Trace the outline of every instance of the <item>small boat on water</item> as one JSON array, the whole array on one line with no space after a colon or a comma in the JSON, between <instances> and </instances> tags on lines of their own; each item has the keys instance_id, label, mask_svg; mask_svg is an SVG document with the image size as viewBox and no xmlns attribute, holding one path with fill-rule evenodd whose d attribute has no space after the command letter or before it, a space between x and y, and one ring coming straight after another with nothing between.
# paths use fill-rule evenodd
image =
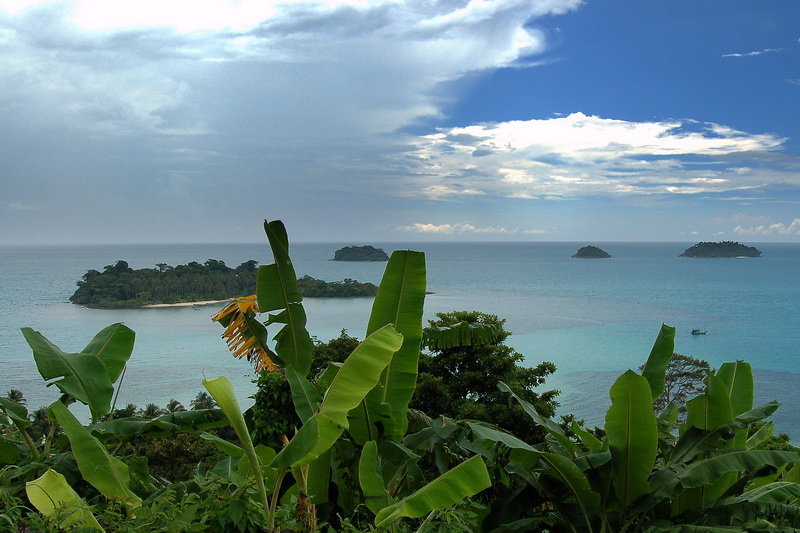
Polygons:
<instances>
[{"instance_id":1,"label":"small boat on water","mask_svg":"<svg viewBox=\"0 0 800 533\"><path fill-rule=\"evenodd\" d=\"M706 330L702 330L698 328L694 328L691 332L692 335L704 335L708 332Z\"/></svg>"}]
</instances>

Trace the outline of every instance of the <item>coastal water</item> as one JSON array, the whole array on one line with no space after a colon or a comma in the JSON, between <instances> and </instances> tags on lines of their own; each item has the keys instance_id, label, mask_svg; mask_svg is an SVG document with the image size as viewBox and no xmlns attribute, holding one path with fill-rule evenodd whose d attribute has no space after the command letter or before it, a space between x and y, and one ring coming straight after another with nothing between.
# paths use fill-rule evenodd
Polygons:
<instances>
[{"instance_id":1,"label":"coastal water","mask_svg":"<svg viewBox=\"0 0 800 533\"><path fill-rule=\"evenodd\" d=\"M758 259L692 259L676 257L692 243L596 243L615 257L607 260L581 260L569 258L583 243L370 243L387 249L414 249L426 252L430 295L426 298L426 317L453 310L478 310L499 315L513 334L508 341L531 365L550 360L559 368L543 388L562 390L560 413L572 413L592 424L602 424L609 386L620 373L644 363L662 323L677 327L676 351L719 365L725 361L745 360L755 367L757 403L776 399L783 404L774 417L779 430L800 441L800 393L797 387L800 357L800 244L755 244L764 254ZM171 245L64 247L0 247L0 394L12 388L23 390L31 408L46 404L58 397L54 387L45 388L19 328L31 326L67 352L79 352L100 328L121 321L136 331L136 346L117 403L165 405L172 397L187 405L202 388L201 379L226 375L233 380L242 403L248 406L254 388L248 362L232 359L220 335L221 328L209 320L218 307L126 310L117 311L88 309L68 303L77 281L88 269L99 269L122 258L134 268L151 267L161 262L174 265L214 258L233 266L251 258L266 264L272 260L267 245ZM385 264L330 262L338 244L294 244L290 251L298 276L305 274L332 281L348 278L379 283ZM371 305L371 299L305 300L311 334L325 341L345 330L362 339ZM706 335L692 336L694 327L709 331Z\"/></svg>"}]
</instances>

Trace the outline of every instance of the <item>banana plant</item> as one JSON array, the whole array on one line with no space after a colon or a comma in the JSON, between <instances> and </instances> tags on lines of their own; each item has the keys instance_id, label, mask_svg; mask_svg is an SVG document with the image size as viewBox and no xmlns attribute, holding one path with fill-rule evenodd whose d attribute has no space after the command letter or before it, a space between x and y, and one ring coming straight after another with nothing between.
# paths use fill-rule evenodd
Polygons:
<instances>
[{"instance_id":1,"label":"banana plant","mask_svg":"<svg viewBox=\"0 0 800 533\"><path fill-rule=\"evenodd\" d=\"M548 511L556 510L554 524L578 532L645 531L705 527L722 528L741 525L754 515L796 528L800 514L795 503L800 492L796 474L785 467L800 459L799 453L761 449L757 441L766 437L766 432L748 443L747 430L773 413L779 407L776 401L753 409L753 380L749 365L739 362L726 364L707 375L705 391L687 404L688 416L677 437L666 438L651 404L663 391L665 369L674 349L674 328L663 325L641 375L629 370L619 377L610 389L611 405L606 415L605 435L602 439L574 425L576 442L569 438L561 427L535 412L535 408L506 390L549 434L544 443L531 445L495 429L472 425L472 446L479 451L501 443L510 451L506 469L534 488L540 497L525 509L544 520Z\"/></svg>"},{"instance_id":2,"label":"banana plant","mask_svg":"<svg viewBox=\"0 0 800 533\"><path fill-rule=\"evenodd\" d=\"M408 430L408 407L416 385L418 360L422 341L422 317L426 286L424 253L409 251L395 251L388 262L372 308L365 339L340 366L332 366L315 382L327 384L325 392L320 395L315 384L306 377L311 361L310 336L305 328L306 318L288 250L288 240L282 222L264 222L275 263L258 268L256 305L251 297L231 303L215 318L227 329L223 335L235 356L245 356L259 364L264 357L284 372L291 388L294 405L302 424L265 468L278 472L270 507L275 508L274 499L292 479L301 504L307 497L310 507L328 503L331 493L339 493L338 503L347 515L366 502L378 527L385 528L404 517L416 517L446 507L489 486L487 468L478 456L427 484L416 480L411 484L407 471L420 458L402 444ZM274 348L270 347L266 330L276 324L283 325L273 338ZM361 476L363 484L352 484L360 469L366 471L371 467L375 476ZM262 324L255 320L256 312L278 312ZM344 475L347 465L354 465L353 476ZM363 465L354 464L351 458L361 456ZM375 497L383 498L383 505L375 505Z\"/></svg>"}]
</instances>

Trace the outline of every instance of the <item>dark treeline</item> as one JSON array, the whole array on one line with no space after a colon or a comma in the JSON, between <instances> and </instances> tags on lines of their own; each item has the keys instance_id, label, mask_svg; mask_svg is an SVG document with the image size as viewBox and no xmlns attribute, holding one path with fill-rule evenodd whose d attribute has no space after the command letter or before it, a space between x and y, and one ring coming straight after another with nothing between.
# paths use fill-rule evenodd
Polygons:
<instances>
[{"instance_id":1,"label":"dark treeline","mask_svg":"<svg viewBox=\"0 0 800 533\"><path fill-rule=\"evenodd\" d=\"M235 268L228 267L223 261L210 259L203 263L193 262L173 267L164 263L157 264L155 268L131 269L126 261L120 260L113 265L106 265L103 271L89 270L77 284L78 288L70 299L72 303L101 308L133 308L152 304L218 300L243 296L255 292L257 266L258 262L254 260L247 261Z\"/></svg>"},{"instance_id":2,"label":"dark treeline","mask_svg":"<svg viewBox=\"0 0 800 533\"><path fill-rule=\"evenodd\" d=\"M131 269L126 261L120 260L113 265L107 265L102 272L90 270L77 282L78 288L69 300L73 303L98 308L137 308L145 305L220 300L244 296L255 293L257 261L247 261L235 268L227 267L223 261L210 259L204 263L192 262L174 267L163 263L156 264L156 268ZM307 275L298 279L298 285L304 297L375 297L378 287L371 283L363 283L347 278L342 281L328 282Z\"/></svg>"}]
</instances>

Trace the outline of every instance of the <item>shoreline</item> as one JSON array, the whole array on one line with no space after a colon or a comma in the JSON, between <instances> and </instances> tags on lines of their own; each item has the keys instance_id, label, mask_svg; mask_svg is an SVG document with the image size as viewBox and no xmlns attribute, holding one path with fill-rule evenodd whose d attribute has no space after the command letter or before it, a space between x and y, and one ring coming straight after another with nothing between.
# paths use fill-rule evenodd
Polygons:
<instances>
[{"instance_id":1,"label":"shoreline","mask_svg":"<svg viewBox=\"0 0 800 533\"><path fill-rule=\"evenodd\" d=\"M187 307L214 305L215 304L230 302L236 298L227 298L229 299L215 300L209 300L189 302L170 303L158 304L152 304L144 305L139 307L140 309L157 308Z\"/></svg>"}]
</instances>

